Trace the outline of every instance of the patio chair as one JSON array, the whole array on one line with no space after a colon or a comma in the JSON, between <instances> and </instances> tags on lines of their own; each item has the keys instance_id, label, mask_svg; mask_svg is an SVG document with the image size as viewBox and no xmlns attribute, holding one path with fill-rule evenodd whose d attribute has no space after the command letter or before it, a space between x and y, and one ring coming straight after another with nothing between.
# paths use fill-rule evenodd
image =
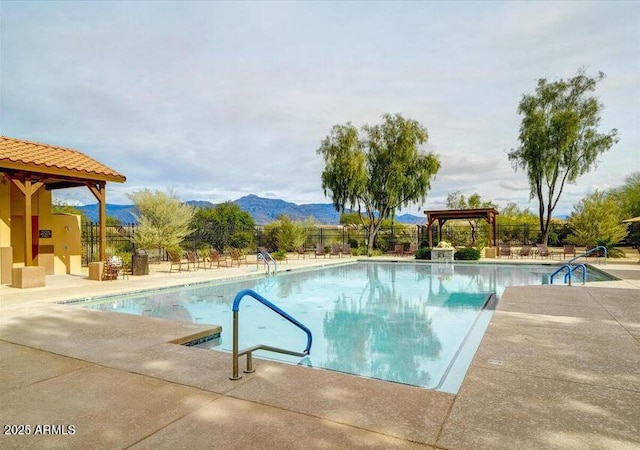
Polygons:
<instances>
[{"instance_id":1,"label":"patio chair","mask_svg":"<svg viewBox=\"0 0 640 450\"><path fill-rule=\"evenodd\" d=\"M185 263L180 252L174 251L169 251L168 254L170 261L170 272L172 272L174 266L178 266L178 271L182 271L182 265Z\"/></svg>"},{"instance_id":2,"label":"patio chair","mask_svg":"<svg viewBox=\"0 0 640 450\"><path fill-rule=\"evenodd\" d=\"M133 275L132 260L131 256L129 256L128 262L126 258L118 257L116 257L120 259L120 268L119 272L122 276L122 279L129 279L129 275Z\"/></svg>"},{"instance_id":3,"label":"patio chair","mask_svg":"<svg viewBox=\"0 0 640 450\"><path fill-rule=\"evenodd\" d=\"M549 257L553 258L553 257L556 253L548 249L546 245L536 243L537 253L537 255L542 257L543 258Z\"/></svg>"},{"instance_id":4,"label":"patio chair","mask_svg":"<svg viewBox=\"0 0 640 450\"><path fill-rule=\"evenodd\" d=\"M510 243L503 243L499 245L499 255L500 257L507 256L511 258L513 257L513 256Z\"/></svg>"},{"instance_id":5,"label":"patio chair","mask_svg":"<svg viewBox=\"0 0 640 450\"><path fill-rule=\"evenodd\" d=\"M196 271L200 268L201 262L201 261L196 251L187 251L186 255L187 259L187 270L191 270L188 268L193 267Z\"/></svg>"},{"instance_id":6,"label":"patio chair","mask_svg":"<svg viewBox=\"0 0 640 450\"><path fill-rule=\"evenodd\" d=\"M585 256L588 258L597 258L604 257L604 251L601 249L597 250L599 251L595 251ZM598 247L594 245L590 245L585 247L585 252L588 252Z\"/></svg>"},{"instance_id":7,"label":"patio chair","mask_svg":"<svg viewBox=\"0 0 640 450\"><path fill-rule=\"evenodd\" d=\"M409 244L403 247L403 256L414 256L416 252L416 245L412 243Z\"/></svg>"},{"instance_id":8,"label":"patio chair","mask_svg":"<svg viewBox=\"0 0 640 450\"><path fill-rule=\"evenodd\" d=\"M392 252L391 251L392 256L402 256L403 252L403 244L394 244L394 246Z\"/></svg>"},{"instance_id":9,"label":"patio chair","mask_svg":"<svg viewBox=\"0 0 640 450\"><path fill-rule=\"evenodd\" d=\"M297 247L296 250L297 257L299 260L301 256L304 260L306 256L306 250L304 246L299 246L301 247Z\"/></svg>"},{"instance_id":10,"label":"patio chair","mask_svg":"<svg viewBox=\"0 0 640 450\"><path fill-rule=\"evenodd\" d=\"M342 253L348 257L349 256L351 256L351 245L348 243L343 245Z\"/></svg>"},{"instance_id":11,"label":"patio chair","mask_svg":"<svg viewBox=\"0 0 640 450\"><path fill-rule=\"evenodd\" d=\"M235 261L236 262L239 268L244 261L245 265L248 265L247 256L247 255L242 252L241 250L234 248L230 249L231 265L232 267Z\"/></svg>"},{"instance_id":12,"label":"patio chair","mask_svg":"<svg viewBox=\"0 0 640 450\"><path fill-rule=\"evenodd\" d=\"M226 256L222 255L215 249L211 249L207 258L209 263L209 268L212 268L215 263L217 268L224 267L228 267L228 261Z\"/></svg>"},{"instance_id":13,"label":"patio chair","mask_svg":"<svg viewBox=\"0 0 640 450\"><path fill-rule=\"evenodd\" d=\"M332 244L331 244L330 248L329 257L335 256L340 257L341 255L341 251L340 246L336 243Z\"/></svg>"},{"instance_id":14,"label":"patio chair","mask_svg":"<svg viewBox=\"0 0 640 450\"><path fill-rule=\"evenodd\" d=\"M117 256L113 256L106 259L103 268L102 280L107 280L109 281L116 280L123 266L123 261L121 257Z\"/></svg>"},{"instance_id":15,"label":"patio chair","mask_svg":"<svg viewBox=\"0 0 640 450\"><path fill-rule=\"evenodd\" d=\"M532 245L528 245L526 244L522 246L517 255L518 257L523 258L529 258L533 256L532 253Z\"/></svg>"},{"instance_id":16,"label":"patio chair","mask_svg":"<svg viewBox=\"0 0 640 450\"><path fill-rule=\"evenodd\" d=\"M316 245L315 252L315 257L322 256L326 258L326 254L324 248L321 243L317 243Z\"/></svg>"},{"instance_id":17,"label":"patio chair","mask_svg":"<svg viewBox=\"0 0 640 450\"><path fill-rule=\"evenodd\" d=\"M568 256L576 257L576 250L575 245L564 245L563 250L563 259L566 259L567 255Z\"/></svg>"}]
</instances>

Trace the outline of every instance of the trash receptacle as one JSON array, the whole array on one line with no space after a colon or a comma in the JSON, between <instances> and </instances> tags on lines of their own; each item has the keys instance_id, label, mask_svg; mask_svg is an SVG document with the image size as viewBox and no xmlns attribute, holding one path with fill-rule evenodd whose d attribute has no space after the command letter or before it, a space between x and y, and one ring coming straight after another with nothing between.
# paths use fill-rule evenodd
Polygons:
<instances>
[{"instance_id":1,"label":"trash receptacle","mask_svg":"<svg viewBox=\"0 0 640 450\"><path fill-rule=\"evenodd\" d=\"M146 251L142 249L137 249L135 253L132 256L132 275L149 275L149 266L148 255Z\"/></svg>"}]
</instances>

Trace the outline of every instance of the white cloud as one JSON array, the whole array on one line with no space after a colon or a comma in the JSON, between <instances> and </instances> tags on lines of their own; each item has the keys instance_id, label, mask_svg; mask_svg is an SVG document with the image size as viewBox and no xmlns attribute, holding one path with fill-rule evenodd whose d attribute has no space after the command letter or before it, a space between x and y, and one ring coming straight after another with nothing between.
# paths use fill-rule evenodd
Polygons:
<instances>
[{"instance_id":1,"label":"white cloud","mask_svg":"<svg viewBox=\"0 0 640 450\"><path fill-rule=\"evenodd\" d=\"M442 207L447 194L458 190L504 204L513 200L523 207L530 206L526 178L511 167L505 154L516 145L520 123L516 107L523 93L533 91L538 78L572 77L580 66L609 74L597 92L605 106L602 129L619 128L621 142L603 157L597 169L582 177L564 193L558 209L569 212L573 204L597 186L618 186L627 172L640 169L640 101L636 76L640 72L639 3L572 2L354 3L329 4L188 2L129 3L5 2L0 16L2 134L76 148L127 175L127 184L109 186L109 202L128 203L126 194L144 187L159 189L174 187L182 198L220 202L251 193L274 196L298 203L327 202L319 185L322 162L315 150L332 125L351 121L357 126L376 123L384 112L400 112L423 123L431 134L427 150L438 153L443 163L425 207ZM62 191L72 201L96 201L85 189Z\"/></svg>"}]
</instances>

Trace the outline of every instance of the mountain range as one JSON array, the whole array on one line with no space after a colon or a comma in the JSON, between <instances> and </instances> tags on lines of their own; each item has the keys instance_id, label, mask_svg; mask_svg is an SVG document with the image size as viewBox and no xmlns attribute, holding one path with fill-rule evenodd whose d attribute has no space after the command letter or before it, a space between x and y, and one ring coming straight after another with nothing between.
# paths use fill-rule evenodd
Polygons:
<instances>
[{"instance_id":1,"label":"mountain range","mask_svg":"<svg viewBox=\"0 0 640 450\"><path fill-rule=\"evenodd\" d=\"M257 224L262 225L272 222L281 214L286 214L293 220L302 220L311 218L322 224L339 224L340 215L334 208L332 204L324 204L316 203L299 205L279 199L272 199L264 198L251 194L232 201L237 205L252 216ZM136 223L135 215L137 211L134 205L124 205L106 204L106 213L124 223ZM98 221L98 203L76 207L81 211L92 221ZM425 223L425 218L407 213L396 217L397 222L409 224L421 224ZM184 203L200 208L214 208L216 204L206 201L191 200Z\"/></svg>"}]
</instances>

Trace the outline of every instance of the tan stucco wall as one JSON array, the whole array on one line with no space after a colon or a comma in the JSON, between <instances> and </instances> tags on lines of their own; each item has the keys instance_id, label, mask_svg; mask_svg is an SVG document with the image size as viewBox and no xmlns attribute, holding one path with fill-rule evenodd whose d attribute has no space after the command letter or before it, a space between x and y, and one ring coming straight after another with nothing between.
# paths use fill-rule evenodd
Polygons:
<instances>
[{"instance_id":1,"label":"tan stucco wall","mask_svg":"<svg viewBox=\"0 0 640 450\"><path fill-rule=\"evenodd\" d=\"M81 269L81 256L82 252L81 241L81 223L79 215L67 214L53 214L51 217L51 224L49 229L52 229L54 248L54 266L56 274L73 273L80 273Z\"/></svg>"},{"instance_id":2,"label":"tan stucco wall","mask_svg":"<svg viewBox=\"0 0 640 450\"><path fill-rule=\"evenodd\" d=\"M80 216L71 214L52 214L52 193L43 186L32 196L32 214L38 217L39 230L51 230L51 238L38 238L38 244L41 250L45 250L40 258L36 258L37 264L52 264L54 274L81 273L81 256L82 252L81 239ZM20 267L25 265L24 206L24 197L20 190L8 180L6 184L0 178L0 247L9 246L13 247L13 267ZM53 249L53 257L47 251Z\"/></svg>"}]
</instances>

